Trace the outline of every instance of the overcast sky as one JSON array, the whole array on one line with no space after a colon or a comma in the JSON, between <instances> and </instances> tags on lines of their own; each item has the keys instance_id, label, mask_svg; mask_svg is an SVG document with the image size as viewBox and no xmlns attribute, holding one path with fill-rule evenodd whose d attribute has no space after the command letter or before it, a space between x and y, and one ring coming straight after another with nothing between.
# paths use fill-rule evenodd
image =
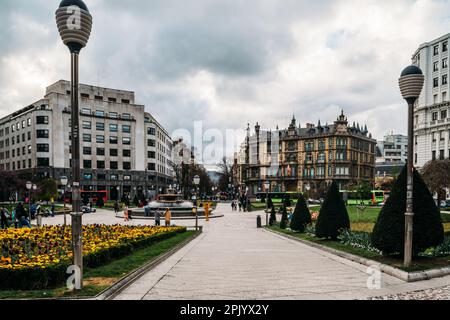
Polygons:
<instances>
[{"instance_id":1,"label":"overcast sky","mask_svg":"<svg viewBox=\"0 0 450 320\"><path fill-rule=\"evenodd\" d=\"M399 92L397 83L401 70L411 62L411 56L420 44L450 32L450 1L376 0L331 1L273 0L85 0L94 18L93 32L87 48L82 51L80 81L89 84L135 91L137 103L142 104L171 132L179 128L193 129L193 121L204 120L206 128L242 129L242 136L248 121L253 126L258 120L263 128L287 127L293 113L301 124L334 121L342 108L351 120L366 125L378 140L390 130L406 134L406 109ZM0 0L0 116L4 116L41 98L46 86L60 79L69 79L69 56L58 35L54 19L59 0Z\"/></svg>"}]
</instances>

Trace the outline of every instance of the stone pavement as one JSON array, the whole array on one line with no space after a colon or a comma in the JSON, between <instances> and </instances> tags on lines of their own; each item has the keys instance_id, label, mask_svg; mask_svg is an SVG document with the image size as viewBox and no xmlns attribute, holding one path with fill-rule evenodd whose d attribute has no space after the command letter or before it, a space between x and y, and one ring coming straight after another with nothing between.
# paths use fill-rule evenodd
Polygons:
<instances>
[{"instance_id":1,"label":"stone pavement","mask_svg":"<svg viewBox=\"0 0 450 320\"><path fill-rule=\"evenodd\" d=\"M256 213L230 213L227 206L221 205L217 209L225 214L224 218L213 220L206 224L204 234L136 281L115 298L119 300L160 300L185 299L206 300L210 299L225 300L247 299L252 300L276 299L363 299L450 285L450 277L415 283L407 283L383 273L381 289L371 290L367 288L368 275L366 267L297 242L256 228Z\"/></svg>"}]
</instances>

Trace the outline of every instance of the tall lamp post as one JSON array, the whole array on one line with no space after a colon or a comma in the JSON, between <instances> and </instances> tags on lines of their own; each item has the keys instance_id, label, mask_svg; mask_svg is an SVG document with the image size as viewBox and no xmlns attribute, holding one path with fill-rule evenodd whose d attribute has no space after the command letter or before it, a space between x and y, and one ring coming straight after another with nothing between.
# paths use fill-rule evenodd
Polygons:
<instances>
[{"instance_id":1,"label":"tall lamp post","mask_svg":"<svg viewBox=\"0 0 450 320\"><path fill-rule=\"evenodd\" d=\"M69 48L71 55L71 122L72 144L72 212L72 236L73 258L73 264L79 268L81 280L78 282L82 285L76 290L81 290L83 285L83 267L82 244L82 226L81 195L80 184L81 180L80 157L79 98L79 56L81 49L85 47L89 39L92 27L92 17L87 7L82 0L63 0L56 12L56 21L59 32L63 42Z\"/></svg>"},{"instance_id":2,"label":"tall lamp post","mask_svg":"<svg viewBox=\"0 0 450 320\"><path fill-rule=\"evenodd\" d=\"M267 180L265 183L266 197L266 226L270 225L269 224L268 213L269 208L268 207L269 201L268 203L269 197L270 181Z\"/></svg>"},{"instance_id":3,"label":"tall lamp post","mask_svg":"<svg viewBox=\"0 0 450 320\"><path fill-rule=\"evenodd\" d=\"M61 184L63 187L63 201L64 219L64 226L68 225L67 224L66 215L66 187L68 183L68 178L66 176L62 176L64 177L61 177Z\"/></svg>"},{"instance_id":4,"label":"tall lamp post","mask_svg":"<svg viewBox=\"0 0 450 320\"><path fill-rule=\"evenodd\" d=\"M412 65L404 69L399 80L400 91L403 97L408 103L408 149L407 172L407 194L405 220L405 236L404 259L404 266L408 267L411 265L413 249L413 179L414 163L413 165L414 141L414 105L422 90L424 82L424 75L419 67Z\"/></svg>"},{"instance_id":5,"label":"tall lamp post","mask_svg":"<svg viewBox=\"0 0 450 320\"><path fill-rule=\"evenodd\" d=\"M193 178L193 182L196 187L197 193L196 201L195 205L196 221L196 231L198 231L198 192L198 187L200 183L200 177L197 175Z\"/></svg>"},{"instance_id":6,"label":"tall lamp post","mask_svg":"<svg viewBox=\"0 0 450 320\"><path fill-rule=\"evenodd\" d=\"M33 186L32 182L28 181L26 184L26 187L28 191L28 198L29 212L28 212L30 224L31 222L31 194L32 186Z\"/></svg>"}]
</instances>

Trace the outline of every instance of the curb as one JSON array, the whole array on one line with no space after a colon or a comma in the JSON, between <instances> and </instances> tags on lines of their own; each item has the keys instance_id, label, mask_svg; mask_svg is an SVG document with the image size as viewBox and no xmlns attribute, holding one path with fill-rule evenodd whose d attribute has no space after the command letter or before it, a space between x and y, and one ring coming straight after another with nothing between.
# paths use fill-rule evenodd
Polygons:
<instances>
[{"instance_id":1,"label":"curb","mask_svg":"<svg viewBox=\"0 0 450 320\"><path fill-rule=\"evenodd\" d=\"M195 220L195 216L193 217L173 217L172 216L171 221L178 221L191 220ZM154 217L137 216L133 216L132 214L132 219L130 220L147 220L154 221ZM225 217L224 216L222 213L221 215L217 215L209 216L209 219L213 219ZM198 219L201 220L206 220L206 217L204 216L199 216ZM124 219L124 216L118 215L114 216L119 219ZM164 221L163 217L161 220L161 223L165 222Z\"/></svg>"},{"instance_id":2,"label":"curb","mask_svg":"<svg viewBox=\"0 0 450 320\"><path fill-rule=\"evenodd\" d=\"M157 266L171 256L183 248L198 237L203 233L203 228L199 227L200 232L188 239L184 241L165 253L157 257L151 261L142 266L121 279L113 285L105 290L94 297L85 300L111 300L119 294L129 286L137 280L144 274L148 272Z\"/></svg>"},{"instance_id":3,"label":"curb","mask_svg":"<svg viewBox=\"0 0 450 320\"><path fill-rule=\"evenodd\" d=\"M409 272L372 260L348 253L344 252L321 245L273 230L262 228L267 232L273 233L286 238L300 242L306 245L332 254L369 267L376 267L383 272L406 282L415 282L433 279L434 278L438 278L450 275L450 267L413 272Z\"/></svg>"}]
</instances>

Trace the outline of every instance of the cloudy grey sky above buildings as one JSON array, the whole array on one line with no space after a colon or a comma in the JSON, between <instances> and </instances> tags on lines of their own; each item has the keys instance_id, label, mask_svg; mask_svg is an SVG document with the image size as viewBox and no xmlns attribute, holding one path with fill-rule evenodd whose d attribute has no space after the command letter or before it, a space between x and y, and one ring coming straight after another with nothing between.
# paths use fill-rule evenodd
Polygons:
<instances>
[{"instance_id":1,"label":"cloudy grey sky above buildings","mask_svg":"<svg viewBox=\"0 0 450 320\"><path fill-rule=\"evenodd\" d=\"M171 132L179 127L192 131L194 121L204 120L205 128L239 129L243 137L247 122L254 126L257 120L263 128L287 127L294 113L300 124L334 121L342 108L352 121L366 125L378 140L391 129L401 133L406 133L406 107L400 96L397 84L400 71L411 62L411 56L420 44L450 32L450 2L437 0L355 1L255 0L193 0L189 1L159 0L85 0L94 18L93 32L88 46L82 53L80 81L89 84L136 91L136 102L144 105ZM59 0L1 0L0 8L0 116L4 116L41 98L46 86L60 79L68 79L70 70L68 52L61 42L53 19Z\"/></svg>"}]
</instances>

